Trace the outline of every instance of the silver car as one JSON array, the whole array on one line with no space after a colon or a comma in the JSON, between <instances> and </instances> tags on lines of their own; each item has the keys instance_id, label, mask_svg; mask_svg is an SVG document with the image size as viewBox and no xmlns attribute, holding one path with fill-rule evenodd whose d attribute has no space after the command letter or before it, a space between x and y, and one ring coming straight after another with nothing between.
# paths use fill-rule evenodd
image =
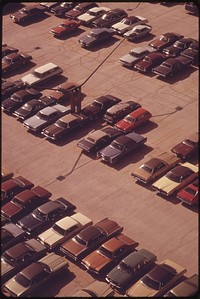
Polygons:
<instances>
[{"instance_id":1,"label":"silver car","mask_svg":"<svg viewBox=\"0 0 200 299\"><path fill-rule=\"evenodd\" d=\"M139 38L141 38L145 36L151 32L152 28L152 26L144 24L141 24L136 26L130 30L126 32L125 32L123 36L129 40L131 41L136 40Z\"/></svg>"},{"instance_id":2,"label":"silver car","mask_svg":"<svg viewBox=\"0 0 200 299\"><path fill-rule=\"evenodd\" d=\"M119 62L124 66L129 67L133 67L136 63L142 59L148 54L152 52L156 52L154 51L156 50L148 46L143 46L141 47L137 47L130 50L128 54L125 55L120 58L119 57Z\"/></svg>"}]
</instances>

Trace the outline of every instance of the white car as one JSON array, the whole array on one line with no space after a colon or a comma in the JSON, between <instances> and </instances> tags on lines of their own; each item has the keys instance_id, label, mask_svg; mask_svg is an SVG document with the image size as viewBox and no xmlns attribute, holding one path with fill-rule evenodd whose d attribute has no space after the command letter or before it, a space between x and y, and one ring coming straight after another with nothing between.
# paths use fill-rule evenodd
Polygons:
<instances>
[{"instance_id":1,"label":"white car","mask_svg":"<svg viewBox=\"0 0 200 299\"><path fill-rule=\"evenodd\" d=\"M104 7L95 7L90 9L85 13L76 18L84 25L88 25L92 23L91 22L98 18L108 11L110 10L110 8Z\"/></svg>"},{"instance_id":2,"label":"white car","mask_svg":"<svg viewBox=\"0 0 200 299\"><path fill-rule=\"evenodd\" d=\"M149 21L145 18L140 16L129 16L124 18L119 22L111 26L111 28L115 30L115 32L121 35L123 35L123 34L137 25L144 24L145 24Z\"/></svg>"},{"instance_id":3,"label":"white car","mask_svg":"<svg viewBox=\"0 0 200 299\"><path fill-rule=\"evenodd\" d=\"M57 246L68 240L70 238L77 234L77 233L88 226L93 224L93 221L81 213L77 213L71 216L67 216L62 219L58 221L49 229L39 235L38 235L37 239L50 250L54 249Z\"/></svg>"},{"instance_id":4,"label":"white car","mask_svg":"<svg viewBox=\"0 0 200 299\"><path fill-rule=\"evenodd\" d=\"M31 73L21 78L21 81L27 85L30 86L34 86L43 82L44 81L51 79L63 73L63 71L60 67L53 63L48 63L44 65L37 68Z\"/></svg>"},{"instance_id":5,"label":"white car","mask_svg":"<svg viewBox=\"0 0 200 299\"><path fill-rule=\"evenodd\" d=\"M152 28L152 26L144 24L141 24L136 26L130 30L126 32L125 32L123 36L129 40L131 41L136 40L145 36L151 32Z\"/></svg>"}]
</instances>

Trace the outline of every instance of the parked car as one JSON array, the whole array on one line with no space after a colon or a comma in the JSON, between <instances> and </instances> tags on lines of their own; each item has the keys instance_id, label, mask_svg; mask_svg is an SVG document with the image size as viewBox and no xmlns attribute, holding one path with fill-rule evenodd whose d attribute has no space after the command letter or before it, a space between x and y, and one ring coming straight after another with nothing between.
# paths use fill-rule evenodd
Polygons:
<instances>
[{"instance_id":1,"label":"parked car","mask_svg":"<svg viewBox=\"0 0 200 299\"><path fill-rule=\"evenodd\" d=\"M64 216L68 216L74 213L75 208L77 207L67 200L63 198L59 198L53 201L50 200L49 202L43 204L37 208L31 213L21 219L17 222L17 225L25 231L29 235L35 234L39 234L40 233L46 229L56 221L64 217Z\"/></svg>"},{"instance_id":2,"label":"parked car","mask_svg":"<svg viewBox=\"0 0 200 299\"><path fill-rule=\"evenodd\" d=\"M128 114L133 111L134 111L142 106L138 103L134 101L129 101L125 102L121 102L115 105L108 109L107 110L103 117L103 118L107 123L112 124L116 123L117 122L123 118Z\"/></svg>"},{"instance_id":3,"label":"parked car","mask_svg":"<svg viewBox=\"0 0 200 299\"><path fill-rule=\"evenodd\" d=\"M97 152L97 157L101 157L101 161L113 164L117 162L123 157L127 155L131 152L136 150L142 146L147 140L147 138L133 132L130 133L125 135L123 135L118 137L113 141L108 146Z\"/></svg>"},{"instance_id":4,"label":"parked car","mask_svg":"<svg viewBox=\"0 0 200 299\"><path fill-rule=\"evenodd\" d=\"M27 88L27 86L25 86L25 84L21 81L13 81L15 82L10 81L6 81L2 83L1 88L1 95L2 101L9 97L14 93L20 90Z\"/></svg>"},{"instance_id":5,"label":"parked car","mask_svg":"<svg viewBox=\"0 0 200 299\"><path fill-rule=\"evenodd\" d=\"M86 12L90 9L94 7L99 7L97 6L99 5L94 2L85 2L81 3L78 3L74 8L70 10L65 13L65 17L68 18L76 19L82 14Z\"/></svg>"},{"instance_id":6,"label":"parked car","mask_svg":"<svg viewBox=\"0 0 200 299\"><path fill-rule=\"evenodd\" d=\"M116 266L106 275L106 280L109 284L110 282L111 287L115 289L119 292L123 292L126 288L130 286L131 282L133 282L134 279L139 278L140 275L149 269L150 266L154 265L154 264L157 259L157 258L154 254L149 251L145 249L141 249L136 252L132 252L127 256Z\"/></svg>"},{"instance_id":7,"label":"parked car","mask_svg":"<svg viewBox=\"0 0 200 299\"><path fill-rule=\"evenodd\" d=\"M9 179L1 184L1 205L5 204L6 203L10 200L17 194L27 189L30 189L35 186L34 185L32 182L21 176L17 176L17 177Z\"/></svg>"},{"instance_id":8,"label":"parked car","mask_svg":"<svg viewBox=\"0 0 200 299\"><path fill-rule=\"evenodd\" d=\"M149 272L145 275L137 282L126 291L126 296L131 297L153 297L157 296L158 297L162 296L173 284L178 281L178 279L182 277L187 271L185 268L174 262L168 259L167 259L157 265Z\"/></svg>"},{"instance_id":9,"label":"parked car","mask_svg":"<svg viewBox=\"0 0 200 299\"><path fill-rule=\"evenodd\" d=\"M187 278L174 287L163 296L166 297L180 297L178 298L185 297L191 297L197 295L197 294L199 290L199 276L196 274L195 274L188 278Z\"/></svg>"},{"instance_id":10,"label":"parked car","mask_svg":"<svg viewBox=\"0 0 200 299\"><path fill-rule=\"evenodd\" d=\"M1 227L1 252L3 252L7 249L15 245L16 244L25 240L25 235L26 235L25 231L18 227L16 224L12 223L8 223Z\"/></svg>"},{"instance_id":11,"label":"parked car","mask_svg":"<svg viewBox=\"0 0 200 299\"><path fill-rule=\"evenodd\" d=\"M86 13L82 14L76 18L82 23L80 24L87 25L85 26L91 25L92 21L96 20L98 18L104 14L108 11L110 10L110 8L104 7L94 7L90 9L89 9Z\"/></svg>"},{"instance_id":12,"label":"parked car","mask_svg":"<svg viewBox=\"0 0 200 299\"><path fill-rule=\"evenodd\" d=\"M69 267L69 263L65 258L58 255L54 253L50 253L38 261L34 262L22 270L17 274L9 280L2 286L2 290L5 294L7 296L24 297L31 296L36 289L45 282L56 275L60 274L61 272L65 270Z\"/></svg>"},{"instance_id":13,"label":"parked car","mask_svg":"<svg viewBox=\"0 0 200 299\"><path fill-rule=\"evenodd\" d=\"M193 133L195 134L192 134L179 143L173 147L172 147L171 151L178 157L183 161L184 161L192 157L198 152L199 144L199 138L198 133Z\"/></svg>"},{"instance_id":14,"label":"parked car","mask_svg":"<svg viewBox=\"0 0 200 299\"><path fill-rule=\"evenodd\" d=\"M196 3L192 2L185 2L185 7L184 7L186 12L191 14L194 15L198 15L199 13L199 8Z\"/></svg>"},{"instance_id":15,"label":"parked car","mask_svg":"<svg viewBox=\"0 0 200 299\"><path fill-rule=\"evenodd\" d=\"M44 65L36 68L34 71L27 75L21 78L21 81L28 86L34 86L43 83L43 82L54 78L62 74L63 72L62 68L53 63L48 63Z\"/></svg>"},{"instance_id":16,"label":"parked car","mask_svg":"<svg viewBox=\"0 0 200 299\"><path fill-rule=\"evenodd\" d=\"M140 167L135 169L131 174L136 180L146 184L154 182L155 180L162 176L175 166L177 166L180 161L180 159L175 156L171 153L170 153L165 152L158 156L159 157L152 158L142 164Z\"/></svg>"},{"instance_id":17,"label":"parked car","mask_svg":"<svg viewBox=\"0 0 200 299\"><path fill-rule=\"evenodd\" d=\"M154 53L147 54L145 57L136 64L134 65L134 69L138 71L143 73L147 73L151 72L153 68L159 65L168 58L166 55L158 52L154 52Z\"/></svg>"},{"instance_id":18,"label":"parked car","mask_svg":"<svg viewBox=\"0 0 200 299\"><path fill-rule=\"evenodd\" d=\"M117 122L114 126L115 127L119 130L125 133L127 133L131 132L137 127L141 125L146 123L152 116L152 114L148 111L142 107L140 107L127 115L121 120Z\"/></svg>"},{"instance_id":19,"label":"parked car","mask_svg":"<svg viewBox=\"0 0 200 299\"><path fill-rule=\"evenodd\" d=\"M145 18L140 16L128 16L124 18L119 22L111 26L111 29L114 29L116 33L122 35L126 32L130 30L134 27L141 24L145 24L149 21Z\"/></svg>"},{"instance_id":20,"label":"parked car","mask_svg":"<svg viewBox=\"0 0 200 299\"><path fill-rule=\"evenodd\" d=\"M31 4L31 5L29 4L19 10L15 13L11 14L10 17L13 21L13 22L21 24L22 23L26 22L44 15L46 8L39 5Z\"/></svg>"},{"instance_id":21,"label":"parked car","mask_svg":"<svg viewBox=\"0 0 200 299\"><path fill-rule=\"evenodd\" d=\"M191 38L183 38L177 41L172 45L168 47L163 49L163 53L169 57L175 57L179 56L181 52L188 48L192 43L197 42L197 41Z\"/></svg>"},{"instance_id":22,"label":"parked car","mask_svg":"<svg viewBox=\"0 0 200 299\"><path fill-rule=\"evenodd\" d=\"M130 41L134 41L139 39L147 35L151 32L152 28L152 26L144 24L140 24L142 25L138 25L127 31L123 34L123 37Z\"/></svg>"},{"instance_id":23,"label":"parked car","mask_svg":"<svg viewBox=\"0 0 200 299\"><path fill-rule=\"evenodd\" d=\"M59 25L50 29L50 31L53 35L55 37L62 37L70 33L75 31L80 25L80 22L75 20L63 20Z\"/></svg>"},{"instance_id":24,"label":"parked car","mask_svg":"<svg viewBox=\"0 0 200 299\"><path fill-rule=\"evenodd\" d=\"M10 96L11 97L6 99L2 102L1 107L4 113L5 112L11 114L16 110L22 106L24 104L33 99L39 99L42 95L42 93L35 89L31 88L29 89L24 89L17 91Z\"/></svg>"},{"instance_id":25,"label":"parked car","mask_svg":"<svg viewBox=\"0 0 200 299\"><path fill-rule=\"evenodd\" d=\"M8 45L6 44L2 44L2 58L7 55L12 54L10 53L15 53L19 52L19 49L16 48Z\"/></svg>"},{"instance_id":26,"label":"parked car","mask_svg":"<svg viewBox=\"0 0 200 299\"><path fill-rule=\"evenodd\" d=\"M161 194L168 197L173 194L176 193L182 188L197 178L198 174L198 167L188 162L183 163L185 164L179 165L171 169L167 174L156 181L152 184L152 188Z\"/></svg>"},{"instance_id":27,"label":"parked car","mask_svg":"<svg viewBox=\"0 0 200 299\"><path fill-rule=\"evenodd\" d=\"M51 12L51 8L52 9L58 6L60 4L56 2L40 2L39 4L44 7L46 8L46 10Z\"/></svg>"},{"instance_id":28,"label":"parked car","mask_svg":"<svg viewBox=\"0 0 200 299\"><path fill-rule=\"evenodd\" d=\"M52 106L52 105L56 104L56 100L52 98L47 96L44 96L39 99L34 99L23 105L12 113L15 116L19 119L23 121L30 117L34 115L40 110L48 106Z\"/></svg>"},{"instance_id":29,"label":"parked car","mask_svg":"<svg viewBox=\"0 0 200 299\"><path fill-rule=\"evenodd\" d=\"M15 222L21 218L29 213L38 206L44 203L51 197L52 193L42 187L38 186L31 189L32 190L28 189L23 191L17 194L7 203L1 208L1 213L4 217L13 222Z\"/></svg>"},{"instance_id":30,"label":"parked car","mask_svg":"<svg viewBox=\"0 0 200 299\"><path fill-rule=\"evenodd\" d=\"M2 62L2 74L4 75L11 71L19 68L27 64L32 60L32 56L28 54L20 52L21 53L17 52L19 53L12 53L7 55L3 57Z\"/></svg>"},{"instance_id":31,"label":"parked car","mask_svg":"<svg viewBox=\"0 0 200 299\"><path fill-rule=\"evenodd\" d=\"M114 237L110 239L104 243L96 250L91 253L84 258L81 263L89 272L97 274L104 274L108 271L118 263L126 256L135 250L139 243L135 241L127 236L123 234Z\"/></svg>"},{"instance_id":32,"label":"parked car","mask_svg":"<svg viewBox=\"0 0 200 299\"><path fill-rule=\"evenodd\" d=\"M123 229L123 227L119 226L116 221L111 220L108 218L104 218L104 219L93 225L87 227L82 230L76 235L60 246L60 250L66 255L72 259L76 261L80 261L82 260L84 256L88 255L91 251L93 251L99 246L106 241L112 237L120 233Z\"/></svg>"},{"instance_id":33,"label":"parked car","mask_svg":"<svg viewBox=\"0 0 200 299\"><path fill-rule=\"evenodd\" d=\"M78 291L74 294L73 293L72 297L78 297L76 298L85 297L106 297L113 297L114 295L114 290L106 283L102 281L95 280L87 286Z\"/></svg>"},{"instance_id":34,"label":"parked car","mask_svg":"<svg viewBox=\"0 0 200 299\"><path fill-rule=\"evenodd\" d=\"M195 42L193 43L189 46L190 47L186 49L180 53L180 55L188 58L191 58L193 62L191 63L194 64L198 64L199 60L199 42Z\"/></svg>"},{"instance_id":35,"label":"parked car","mask_svg":"<svg viewBox=\"0 0 200 299\"><path fill-rule=\"evenodd\" d=\"M6 281L25 267L27 266L38 259L42 258L45 254L47 250L45 246L44 246L38 241L34 239L29 239L31 240L24 241L17 244L10 248L5 251L4 252L1 257L1 282L5 282Z\"/></svg>"},{"instance_id":36,"label":"parked car","mask_svg":"<svg viewBox=\"0 0 200 299\"><path fill-rule=\"evenodd\" d=\"M110 27L114 24L118 22L124 18L128 16L128 15L123 9L117 8L115 9L110 10L104 14L100 17L93 21L92 24L93 25L96 27Z\"/></svg>"},{"instance_id":37,"label":"parked car","mask_svg":"<svg viewBox=\"0 0 200 299\"><path fill-rule=\"evenodd\" d=\"M80 43L81 47L85 48L89 48L98 44L105 41L106 40L110 39L114 34L114 30L107 28L101 27L103 28L95 28L90 31L87 35L83 35L78 41Z\"/></svg>"},{"instance_id":38,"label":"parked car","mask_svg":"<svg viewBox=\"0 0 200 299\"><path fill-rule=\"evenodd\" d=\"M50 125L44 128L41 133L42 134L48 139L51 139L55 141L61 139L62 139L68 135L69 133L78 129L87 124L90 120L90 118L83 114L68 114L58 119L57 121Z\"/></svg>"},{"instance_id":39,"label":"parked car","mask_svg":"<svg viewBox=\"0 0 200 299\"><path fill-rule=\"evenodd\" d=\"M66 241L75 235L83 229L89 226L93 223L91 219L81 213L76 213L71 216L67 216L56 222L52 225L52 227L42 233L38 235L37 240L38 240L50 250L53 250Z\"/></svg>"},{"instance_id":40,"label":"parked car","mask_svg":"<svg viewBox=\"0 0 200 299\"><path fill-rule=\"evenodd\" d=\"M184 203L191 206L197 204L198 204L199 198L199 192L198 194L199 188L199 181L197 178L194 182L190 183L182 189L177 193L176 197Z\"/></svg>"},{"instance_id":41,"label":"parked car","mask_svg":"<svg viewBox=\"0 0 200 299\"><path fill-rule=\"evenodd\" d=\"M166 78L173 76L178 73L182 72L192 64L192 59L181 56L174 58L169 58L166 60L160 65L152 69L153 73L154 73L159 76Z\"/></svg>"},{"instance_id":42,"label":"parked car","mask_svg":"<svg viewBox=\"0 0 200 299\"><path fill-rule=\"evenodd\" d=\"M139 62L141 60L148 54L156 51L152 48L148 46L139 46L141 47L136 47L132 49L125 55L120 58L119 57L119 61L122 65L123 66L130 68L133 68L135 64Z\"/></svg>"},{"instance_id":43,"label":"parked car","mask_svg":"<svg viewBox=\"0 0 200 299\"><path fill-rule=\"evenodd\" d=\"M55 105L46 107L37 112L35 115L27 119L23 122L23 125L30 131L37 133L41 132L44 128L51 124L61 117L65 115L70 113L71 109L62 105L58 104Z\"/></svg>"},{"instance_id":44,"label":"parked car","mask_svg":"<svg viewBox=\"0 0 200 299\"><path fill-rule=\"evenodd\" d=\"M55 15L57 17L64 17L65 13L66 12L72 9L76 6L77 3L75 2L61 2L58 6L51 8L51 13Z\"/></svg>"},{"instance_id":45,"label":"parked car","mask_svg":"<svg viewBox=\"0 0 200 299\"><path fill-rule=\"evenodd\" d=\"M121 102L121 99L111 95L104 95L106 96L101 96L97 98L90 104L84 107L83 106L82 113L86 115L92 119L101 117L106 111L107 109L120 102Z\"/></svg>"},{"instance_id":46,"label":"parked car","mask_svg":"<svg viewBox=\"0 0 200 299\"><path fill-rule=\"evenodd\" d=\"M111 143L111 141L118 137L118 136L122 135L122 132L121 132L115 128L114 128L110 126L108 127L106 127L100 130L92 130L86 137L79 141L77 145L85 151L89 153L96 153L100 150L106 146Z\"/></svg>"},{"instance_id":47,"label":"parked car","mask_svg":"<svg viewBox=\"0 0 200 299\"><path fill-rule=\"evenodd\" d=\"M182 39L184 36L180 34L172 32L168 32L161 35L160 36L149 43L149 46L154 48L155 50L160 51L176 42L178 40Z\"/></svg>"},{"instance_id":48,"label":"parked car","mask_svg":"<svg viewBox=\"0 0 200 299\"><path fill-rule=\"evenodd\" d=\"M1 168L1 182L2 184L5 180L6 181L10 179L14 176L14 173L10 171L5 168Z\"/></svg>"}]
</instances>

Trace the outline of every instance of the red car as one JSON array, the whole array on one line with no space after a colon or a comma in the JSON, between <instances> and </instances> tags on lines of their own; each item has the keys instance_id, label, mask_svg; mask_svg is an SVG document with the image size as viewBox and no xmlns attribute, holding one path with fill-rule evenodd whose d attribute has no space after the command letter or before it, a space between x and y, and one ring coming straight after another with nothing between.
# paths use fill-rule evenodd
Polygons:
<instances>
[{"instance_id":1,"label":"red car","mask_svg":"<svg viewBox=\"0 0 200 299\"><path fill-rule=\"evenodd\" d=\"M176 197L182 201L182 202L187 204L190 205L194 205L198 203L198 195L199 183L198 179L193 182L189 184L178 192Z\"/></svg>"},{"instance_id":2,"label":"red car","mask_svg":"<svg viewBox=\"0 0 200 299\"><path fill-rule=\"evenodd\" d=\"M132 132L135 128L141 125L147 121L152 117L152 114L144 108L140 107L126 116L121 120L115 124L115 126L117 129L126 133Z\"/></svg>"},{"instance_id":3,"label":"red car","mask_svg":"<svg viewBox=\"0 0 200 299\"><path fill-rule=\"evenodd\" d=\"M67 20L65 21L64 21L60 24L57 26L52 28L50 31L53 35L55 37L61 37L66 35L74 31L79 27L81 23L80 21L72 20Z\"/></svg>"},{"instance_id":4,"label":"red car","mask_svg":"<svg viewBox=\"0 0 200 299\"><path fill-rule=\"evenodd\" d=\"M144 60L139 61L134 67L137 71L145 73L151 72L152 68L157 66L161 64L163 61L167 59L167 56L165 54L157 52L155 52L147 55L142 59Z\"/></svg>"}]
</instances>

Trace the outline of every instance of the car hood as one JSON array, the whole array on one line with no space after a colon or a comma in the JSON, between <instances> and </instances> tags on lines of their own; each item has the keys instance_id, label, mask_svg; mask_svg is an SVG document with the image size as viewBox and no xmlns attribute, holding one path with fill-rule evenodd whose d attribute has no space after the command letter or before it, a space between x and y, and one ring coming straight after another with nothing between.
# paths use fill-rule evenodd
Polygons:
<instances>
[{"instance_id":1,"label":"car hood","mask_svg":"<svg viewBox=\"0 0 200 299\"><path fill-rule=\"evenodd\" d=\"M36 218L32 216L32 214L31 214L29 215L28 215L23 218L19 221L18 222L23 229L28 230L30 227L30 230L32 230L40 226L43 222Z\"/></svg>"},{"instance_id":2,"label":"car hood","mask_svg":"<svg viewBox=\"0 0 200 299\"><path fill-rule=\"evenodd\" d=\"M100 270L102 268L112 260L102 255L97 252L95 252L86 257L86 259L84 259L88 262L86 264L92 269L96 270Z\"/></svg>"},{"instance_id":3,"label":"car hood","mask_svg":"<svg viewBox=\"0 0 200 299\"><path fill-rule=\"evenodd\" d=\"M84 139L82 140L78 143L79 147L80 147L85 150L89 152L94 146L94 144L90 142L88 142L88 141Z\"/></svg>"},{"instance_id":4,"label":"car hood","mask_svg":"<svg viewBox=\"0 0 200 299\"><path fill-rule=\"evenodd\" d=\"M11 202L9 202L2 207L2 211L1 211L3 215L7 216L6 218L8 217L9 218L17 213L22 210L22 208L15 205Z\"/></svg>"},{"instance_id":5,"label":"car hood","mask_svg":"<svg viewBox=\"0 0 200 299\"><path fill-rule=\"evenodd\" d=\"M132 63L138 60L139 59L129 54L127 54L120 58L120 61L130 63Z\"/></svg>"},{"instance_id":6,"label":"car hood","mask_svg":"<svg viewBox=\"0 0 200 299\"><path fill-rule=\"evenodd\" d=\"M183 199L185 201L189 203L192 203L194 199L194 196L187 192L183 189L182 190L178 192L177 196L179 199Z\"/></svg>"},{"instance_id":7,"label":"car hood","mask_svg":"<svg viewBox=\"0 0 200 299\"><path fill-rule=\"evenodd\" d=\"M15 278L11 278L10 280L5 283L6 289L7 287L10 291L11 289L11 292L17 296L21 296L20 295L22 296L27 289L28 291L28 288L24 287L20 284L17 283L14 279Z\"/></svg>"},{"instance_id":8,"label":"car hood","mask_svg":"<svg viewBox=\"0 0 200 299\"><path fill-rule=\"evenodd\" d=\"M25 109L20 108L16 110L15 113L20 116L25 118L26 117L30 114L30 111L29 111Z\"/></svg>"},{"instance_id":9,"label":"car hood","mask_svg":"<svg viewBox=\"0 0 200 299\"><path fill-rule=\"evenodd\" d=\"M134 286L130 288L127 293L129 295L127 296L136 297L152 297L158 292L150 288L145 285L144 286L140 280L137 284L133 285Z\"/></svg>"},{"instance_id":10,"label":"car hood","mask_svg":"<svg viewBox=\"0 0 200 299\"><path fill-rule=\"evenodd\" d=\"M131 128L133 124L130 123L124 120L119 121L116 125L116 129L117 127L118 129L123 131L127 131Z\"/></svg>"},{"instance_id":11,"label":"car hood","mask_svg":"<svg viewBox=\"0 0 200 299\"><path fill-rule=\"evenodd\" d=\"M85 35L87 36L82 36L84 37L80 38L79 42L87 44L92 42L96 40L94 37L92 37Z\"/></svg>"},{"instance_id":12,"label":"car hood","mask_svg":"<svg viewBox=\"0 0 200 299\"><path fill-rule=\"evenodd\" d=\"M29 126L33 128L39 128L39 127L44 125L46 122L46 121L41 119L36 116L34 116L32 117L27 119L24 123L24 124Z\"/></svg>"},{"instance_id":13,"label":"car hood","mask_svg":"<svg viewBox=\"0 0 200 299\"><path fill-rule=\"evenodd\" d=\"M63 236L57 233L53 230L52 229L48 229L48 230L44 232L37 237L39 237L41 241L45 242L47 244L52 245L58 241L63 238Z\"/></svg>"},{"instance_id":14,"label":"car hood","mask_svg":"<svg viewBox=\"0 0 200 299\"><path fill-rule=\"evenodd\" d=\"M44 133L50 135L50 136L57 135L61 134L64 130L64 129L54 124L53 124L49 126L44 129Z\"/></svg>"},{"instance_id":15,"label":"car hood","mask_svg":"<svg viewBox=\"0 0 200 299\"><path fill-rule=\"evenodd\" d=\"M121 152L121 151L117 149L110 146L110 145L106 147L99 152L104 156L109 157L113 157L118 156Z\"/></svg>"},{"instance_id":16,"label":"car hood","mask_svg":"<svg viewBox=\"0 0 200 299\"><path fill-rule=\"evenodd\" d=\"M161 178L153 184L153 186L164 191L168 193L169 192L175 188L175 187L179 185L180 184L170 180L164 176L164 177Z\"/></svg>"},{"instance_id":17,"label":"car hood","mask_svg":"<svg viewBox=\"0 0 200 299\"><path fill-rule=\"evenodd\" d=\"M167 74L171 72L171 69L168 68L164 66L160 65L156 67L155 66L154 70L162 74Z\"/></svg>"},{"instance_id":18,"label":"car hood","mask_svg":"<svg viewBox=\"0 0 200 299\"><path fill-rule=\"evenodd\" d=\"M145 61L141 60L143 61L138 62L137 67L143 69L147 68L147 67L151 66L151 63L146 61Z\"/></svg>"},{"instance_id":19,"label":"car hood","mask_svg":"<svg viewBox=\"0 0 200 299\"><path fill-rule=\"evenodd\" d=\"M13 269L15 268L13 267L7 263L3 260L1 260L1 275L3 279L3 275L7 274L7 273Z\"/></svg>"},{"instance_id":20,"label":"car hood","mask_svg":"<svg viewBox=\"0 0 200 299\"><path fill-rule=\"evenodd\" d=\"M193 148L185 144L181 143L177 145L173 148L173 152L177 153L177 154L181 153L180 154L186 155L190 153L193 149Z\"/></svg>"},{"instance_id":21,"label":"car hood","mask_svg":"<svg viewBox=\"0 0 200 299\"><path fill-rule=\"evenodd\" d=\"M29 74L21 78L22 81L26 84L26 83L30 85L31 85L38 82L39 80L39 78L37 78L31 74Z\"/></svg>"},{"instance_id":22,"label":"car hood","mask_svg":"<svg viewBox=\"0 0 200 299\"><path fill-rule=\"evenodd\" d=\"M77 256L83 252L87 247L83 245L78 243L75 240L74 242L72 238L71 240L70 240L65 244L67 245L61 246L65 249L70 252L75 256Z\"/></svg>"},{"instance_id":23,"label":"car hood","mask_svg":"<svg viewBox=\"0 0 200 299\"><path fill-rule=\"evenodd\" d=\"M136 175L142 179L147 180L151 177L151 174L143 169L141 168L139 168L135 170L134 173Z\"/></svg>"},{"instance_id":24,"label":"car hood","mask_svg":"<svg viewBox=\"0 0 200 299\"><path fill-rule=\"evenodd\" d=\"M56 26L56 27L51 28L50 32L51 30L51 32L60 33L64 32L66 29L64 27L60 26Z\"/></svg>"},{"instance_id":25,"label":"car hood","mask_svg":"<svg viewBox=\"0 0 200 299\"><path fill-rule=\"evenodd\" d=\"M109 276L110 281L114 283L119 286L123 286L131 279L132 279L133 276L134 275L123 270L119 267L115 267L114 269L110 271L108 276Z\"/></svg>"}]
</instances>

